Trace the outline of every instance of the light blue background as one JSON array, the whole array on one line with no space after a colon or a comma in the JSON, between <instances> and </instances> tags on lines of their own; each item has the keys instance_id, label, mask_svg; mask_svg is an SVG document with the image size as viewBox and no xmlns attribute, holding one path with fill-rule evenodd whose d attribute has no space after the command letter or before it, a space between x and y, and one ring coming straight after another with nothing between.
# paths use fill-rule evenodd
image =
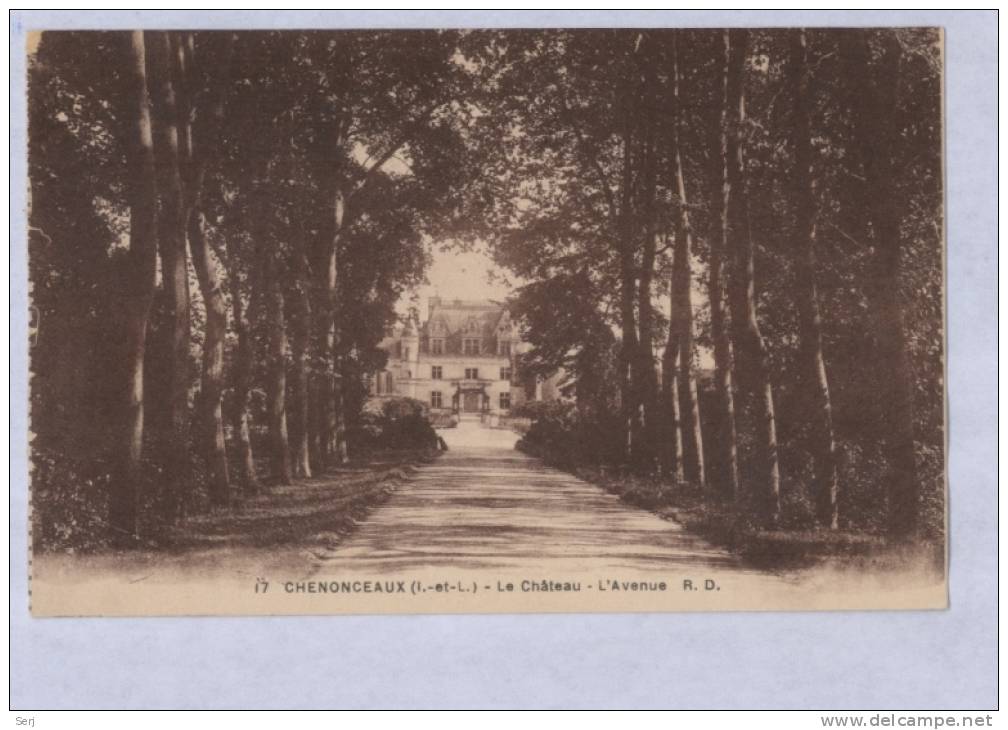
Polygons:
<instances>
[{"instance_id":1,"label":"light blue background","mask_svg":"<svg viewBox=\"0 0 1008 730\"><path fill-rule=\"evenodd\" d=\"M97 708L605 707L728 708L981 709L996 706L997 454L996 448L997 14L992 11L798 11L510 12L498 11L242 12L36 11L11 15L11 702L14 709ZM183 619L31 619L26 598L26 334L25 159L25 30L48 28L429 27L448 26L808 26L932 25L946 28L947 57L948 271L951 552L951 610L941 612L479 616Z\"/></svg>"}]
</instances>

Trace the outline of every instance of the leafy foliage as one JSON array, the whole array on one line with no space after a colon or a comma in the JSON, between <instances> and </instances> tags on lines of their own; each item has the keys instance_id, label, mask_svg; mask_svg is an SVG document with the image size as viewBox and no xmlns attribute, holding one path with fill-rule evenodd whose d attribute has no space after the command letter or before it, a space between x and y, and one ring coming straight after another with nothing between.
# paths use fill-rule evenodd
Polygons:
<instances>
[{"instance_id":1,"label":"leafy foliage","mask_svg":"<svg viewBox=\"0 0 1008 730\"><path fill-rule=\"evenodd\" d=\"M566 402L515 409L533 421L520 447L566 467L595 463L629 466L658 480L656 459L624 449L628 415L671 420L667 392L641 387L675 372L658 368L675 314L672 255L684 209L691 221L696 373L703 385L713 338L707 276L719 230L719 169L723 34L715 30L590 30L542 31L394 31L181 33L171 36L192 62L175 82L193 110L182 129L199 132L217 118L220 132L192 153L206 173L193 205L222 274L212 283L227 305L225 412L248 416L251 448L260 452L289 410L294 441L309 433L315 470L328 468L332 455L318 445L346 425L352 446L429 445L433 433L422 405L409 401L368 402L366 382L386 364L379 342L396 318L396 303L424 280L430 245L466 247L485 240L497 262L523 282L509 304L532 350L519 354L522 376L564 375ZM876 532L885 524L888 425L878 290L896 290L910 360L914 446L924 537L941 539L944 528L944 379L940 45L933 29L863 30L870 79L852 78L840 33L809 30L816 278L840 472L841 526ZM135 274L129 263L133 193L128 173L132 134L127 33L46 32L29 66L30 270L33 314L31 410L35 494L41 545L100 544L122 429L93 427L123 422L126 353L120 336ZM793 123L787 30L753 31L744 62L746 121L736 132L744 144L748 226L754 246L754 301L775 394L784 528L804 529L810 518L814 426L804 393L796 282ZM167 299L159 293L146 320L144 451L137 488L148 533L162 520L156 498L167 487L156 456L164 445L169 381L182 378L193 413L207 389L200 367L209 309L190 270L190 357L174 362ZM887 202L898 221L899 276L879 282L877 232L869 218L854 102L863 85L893 83L896 112L887 120L894 194ZM736 419L742 473L758 472L757 409L740 397ZM202 483L203 431L194 428L189 510L207 509ZM701 388L701 420L708 452L724 432L711 388ZM237 417L225 432L232 465L243 440ZM680 199L673 149L680 150L685 199ZM219 120L208 101L219 82L222 100ZM340 407L341 427L327 420Z\"/></svg>"},{"instance_id":2,"label":"leafy foliage","mask_svg":"<svg viewBox=\"0 0 1008 730\"><path fill-rule=\"evenodd\" d=\"M226 336L224 411L249 413L248 449L270 448L265 427L276 402L267 397L276 374L269 346L279 320L270 316L277 290L285 303L280 371L289 370L285 395L295 437L306 413L310 429L318 428L309 397L297 388L302 367L311 383L333 371L341 376L341 413L352 432L365 402L367 379L386 362L378 343L396 317L395 302L423 280L431 238L468 235L467 191L480 174L467 141L474 108L466 102L472 78L458 57L458 32L416 32L407 43L385 31L174 33L169 36L188 64L175 70L172 81L179 103L190 102L191 115L182 128L183 152L193 134L193 161L206 171L196 202L220 275L216 283L230 316ZM119 317L131 304L118 296L129 286L130 193L126 155L133 130L128 87L129 34L46 32L30 65L31 278L38 330L32 352L32 422L40 524L65 524L62 515L95 514L107 530L108 490L82 486L109 482L122 447L119 429L94 429L94 422L120 423L125 379ZM155 496L174 489L157 457L172 437L165 427L169 384L179 377L185 383L194 425L186 503L196 512L208 508L201 480L205 432L195 418L205 386L200 368L208 309L190 268L190 355L179 364L170 357L172 328L164 296L157 294L146 322L144 459L136 465L143 477L135 486L147 534L163 519ZM380 442L430 443L430 427L412 417L385 421ZM76 527L40 532L47 547L74 545ZM232 473L239 467L237 418L226 434ZM333 243L338 276L332 301L325 286ZM218 134L205 136L215 113L210 96L221 85ZM334 229L334 193L344 191L344 223ZM325 332L335 331L336 348L326 348ZM299 361L294 350L308 345L307 359ZM166 152L158 147L159 183Z\"/></svg>"},{"instance_id":3,"label":"leafy foliage","mask_svg":"<svg viewBox=\"0 0 1008 730\"><path fill-rule=\"evenodd\" d=\"M680 143L695 246L695 292L705 286L720 187L711 183L711 162L719 157L715 130L720 112L722 31L658 31L566 30L545 32L488 32L466 36L464 49L483 79L485 113L477 126L495 183L492 240L497 261L528 282L511 303L533 348L522 361L533 373L548 374L563 369L574 383L591 382L593 387L571 388L582 408L538 411L521 448L567 463L576 462L588 407L595 408L599 424L619 408L619 241L623 225L643 232L650 214L659 230L660 245L650 306L665 312L671 263L668 247L678 201L669 175L659 173L654 208L649 210L642 195L644 155L619 147L626 125L659 119L659 139L666 152L673 102L685 119ZM887 507L883 487L889 467L879 445L890 435L883 392L879 318L874 298L877 250L867 218L852 100L861 80L851 77L838 32L819 30L807 32L812 95L811 124L815 189L816 279L840 470L842 526L882 530ZM901 279L881 285L899 288L911 361L915 442L923 534L939 538L943 529L943 380L940 47L933 29L864 30L873 84L895 82L897 94L891 150L898 192L889 203L900 218ZM750 230L754 242L756 312L767 350L777 406L777 434L782 473L783 523L798 529L809 521L813 425L805 397L794 292L797 268L789 237L794 225L792 92L787 82L789 30L754 31L744 65L746 120L743 130ZM741 399L737 407L738 443L743 475L759 472L753 405ZM700 347L712 347L706 292L701 293L696 319ZM724 432L708 409L717 399L707 396L703 413L708 451ZM886 67L882 50L891 39L899 46L899 65ZM680 92L670 101L669 84L673 58L679 67ZM637 282L645 267L640 233L633 255ZM621 438L621 427L610 420L603 430L611 442ZM620 206L629 179L630 207ZM664 345L659 333L655 358Z\"/></svg>"},{"instance_id":4,"label":"leafy foliage","mask_svg":"<svg viewBox=\"0 0 1008 730\"><path fill-rule=\"evenodd\" d=\"M387 396L368 400L362 409L354 440L360 446L367 448L393 448L412 449L437 448L438 437L431 423L429 408L426 403L418 400L399 396Z\"/></svg>"}]
</instances>

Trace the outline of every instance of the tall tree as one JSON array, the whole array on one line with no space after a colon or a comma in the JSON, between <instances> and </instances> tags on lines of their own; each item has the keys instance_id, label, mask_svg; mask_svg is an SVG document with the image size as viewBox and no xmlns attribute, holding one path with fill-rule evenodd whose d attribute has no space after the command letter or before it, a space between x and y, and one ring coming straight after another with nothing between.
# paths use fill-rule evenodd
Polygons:
<instances>
[{"instance_id":1,"label":"tall tree","mask_svg":"<svg viewBox=\"0 0 1008 730\"><path fill-rule=\"evenodd\" d=\"M409 46L398 44L392 35L382 32L348 32L335 42L311 33L298 48L304 64L317 72L306 77L304 106L311 114L307 144L329 216L317 255L314 276L318 293L315 315L318 345L325 370L315 388L326 395L315 423L325 431L319 438L327 455L339 464L348 461L346 397L349 386L343 377L350 346L340 340L340 332L352 317L340 310L345 241L360 220L387 203L369 195L376 185L397 172L438 189L446 183L432 179L435 172L444 172L453 146L440 132L453 124L453 118L464 116L464 108L452 97L465 70L454 60L457 36L454 32L424 31L413 34ZM441 144L439 165L430 167L428 151ZM455 166L452 173L461 180L467 176Z\"/></svg>"},{"instance_id":2,"label":"tall tree","mask_svg":"<svg viewBox=\"0 0 1008 730\"><path fill-rule=\"evenodd\" d=\"M190 299L186 239L187 219L183 187L181 145L188 143L188 136L181 133L178 93L173 75L177 49L170 33L161 31L146 31L145 38L149 52L147 60L151 82L152 115L159 198L158 237L163 287L169 322L167 329L169 360L168 368L166 434L163 445L165 465L168 481L162 498L167 519L176 520L182 518L189 482L189 391Z\"/></svg>"},{"instance_id":3,"label":"tall tree","mask_svg":"<svg viewBox=\"0 0 1008 730\"><path fill-rule=\"evenodd\" d=\"M730 278L729 291L735 352L744 358L737 371L753 397L757 446L760 471L755 501L766 520L774 524L780 517L780 475L773 388L770 377L767 353L757 318L755 295L754 250L750 228L744 140L746 121L744 84L749 33L745 30L731 30L724 33L727 54L726 79L728 110L728 149L725 204L729 220L729 247L733 256L733 270Z\"/></svg>"},{"instance_id":4,"label":"tall tree","mask_svg":"<svg viewBox=\"0 0 1008 730\"><path fill-rule=\"evenodd\" d=\"M709 253L707 286L717 395L719 433L714 445L719 457L725 493L731 498L739 498L740 492L734 385L734 359L729 327L725 280L725 266L729 243L730 229L728 204L730 200L730 185L728 180L729 146L727 81L728 45L722 38L717 38L715 44L715 76L713 104L714 113L711 117L711 153L709 231L708 239Z\"/></svg>"},{"instance_id":5,"label":"tall tree","mask_svg":"<svg viewBox=\"0 0 1008 730\"><path fill-rule=\"evenodd\" d=\"M208 242L205 217L200 207L208 167L216 160L224 124L225 100L233 38L231 33L215 34L200 45L202 67L207 81L201 84L196 66L194 35L188 32L177 43L179 54L175 70L181 85L188 89L180 106L180 127L184 136L188 138L185 183L187 230L190 252L206 311L199 402L199 439L210 471L209 494L212 504L225 505L230 501L230 482L225 440L223 406L225 343L227 327L227 305L225 301L223 273Z\"/></svg>"},{"instance_id":6,"label":"tall tree","mask_svg":"<svg viewBox=\"0 0 1008 730\"><path fill-rule=\"evenodd\" d=\"M832 403L822 343L822 324L817 287L815 201L812 140L810 126L810 109L813 102L805 30L791 31L789 69L793 106L791 135L794 158L793 188L795 217L792 241L794 260L794 288L798 318L802 378L806 396L806 415L811 425L816 482L814 493L818 517L822 524L832 529L838 528L838 480L836 450L833 429Z\"/></svg>"},{"instance_id":7,"label":"tall tree","mask_svg":"<svg viewBox=\"0 0 1008 730\"><path fill-rule=\"evenodd\" d=\"M658 437L660 420L658 390L655 366L655 314L652 300L658 237L657 204L657 180L660 157L658 146L658 116L655 108L659 98L658 82L653 63L649 63L647 52L640 54L643 67L641 74L642 109L647 110L642 132L640 207L642 240L639 270L637 275L638 347L635 365L635 377L643 418L640 441L635 458L644 469L653 470L659 451Z\"/></svg>"},{"instance_id":8,"label":"tall tree","mask_svg":"<svg viewBox=\"0 0 1008 730\"><path fill-rule=\"evenodd\" d=\"M119 537L132 537L137 535L140 491L140 470L145 427L143 375L148 316L156 284L157 244L157 194L153 136L148 91L145 37L141 31L129 33L128 50L124 62L128 84L125 100L128 106L124 113L125 120L128 181L127 192L130 209L130 243L125 284L124 334L126 358L124 393L123 443L119 453L120 462L112 484L109 518Z\"/></svg>"},{"instance_id":9,"label":"tall tree","mask_svg":"<svg viewBox=\"0 0 1008 730\"><path fill-rule=\"evenodd\" d=\"M638 337L637 312L636 304L639 294L637 288L638 267L637 262L638 239L634 229L633 204L635 131L632 123L633 109L625 101L621 125L620 200L616 223L617 237L615 243L618 251L619 271L619 317L621 332L620 344L621 402L626 453L629 460L634 460L640 452L641 423L641 372L639 366L641 349Z\"/></svg>"},{"instance_id":10,"label":"tall tree","mask_svg":"<svg viewBox=\"0 0 1008 730\"><path fill-rule=\"evenodd\" d=\"M706 474L695 370L695 355L692 286L693 282L691 261L693 244L681 143L685 122L680 90L680 71L678 31L674 31L671 52L671 89L672 123L670 131L670 175L678 208L676 218L674 239L673 270L671 286L672 314L670 318L670 341L677 343L679 371L677 382L680 404L679 411L682 422L683 452L686 459L684 466L685 477L702 487L706 485Z\"/></svg>"},{"instance_id":11,"label":"tall tree","mask_svg":"<svg viewBox=\"0 0 1008 730\"><path fill-rule=\"evenodd\" d=\"M494 167L490 195L495 202L489 217L496 225L486 232L499 262L527 279L541 279L590 269L598 286L597 307L619 334L617 362L620 426L611 428L613 439L621 444L624 460L644 470L653 466L653 455L647 447L647 408L655 405L655 356L647 341L665 325L652 309L653 263L649 247L654 243L655 219L647 170L661 159L648 151L649 108L655 108L654 81L648 82L648 66L657 53L655 44L640 33L606 30L566 31L549 34L474 33L465 49L474 58L488 92L479 99L487 108L480 116L481 140Z\"/></svg>"}]
</instances>

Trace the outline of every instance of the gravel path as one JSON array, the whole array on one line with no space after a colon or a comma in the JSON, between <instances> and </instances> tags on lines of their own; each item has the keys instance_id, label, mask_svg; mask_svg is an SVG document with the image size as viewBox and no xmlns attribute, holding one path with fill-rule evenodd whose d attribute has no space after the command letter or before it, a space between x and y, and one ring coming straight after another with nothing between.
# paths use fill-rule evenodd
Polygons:
<instances>
[{"instance_id":1,"label":"gravel path","mask_svg":"<svg viewBox=\"0 0 1008 730\"><path fill-rule=\"evenodd\" d=\"M477 422L463 421L458 428L441 431L450 450L434 463L421 468L336 549L318 552L319 567L327 572L389 573L429 568L506 572L609 571L664 571L703 567L704 572L745 570L732 554L649 512L626 504L597 486L550 467L513 449L517 435L507 430L484 428Z\"/></svg>"},{"instance_id":2,"label":"gravel path","mask_svg":"<svg viewBox=\"0 0 1008 730\"><path fill-rule=\"evenodd\" d=\"M32 590L34 615L82 615L411 613L716 610L739 609L941 608L947 603L944 585L917 575L897 576L825 569L781 576L749 568L727 551L654 514L625 504L604 490L514 450L515 434L464 421L458 428L442 431L450 451L399 480L387 501L373 508L341 538L339 525L313 524L294 540L280 544L252 545L231 538L196 550L79 556L45 556L36 561Z\"/></svg>"}]
</instances>

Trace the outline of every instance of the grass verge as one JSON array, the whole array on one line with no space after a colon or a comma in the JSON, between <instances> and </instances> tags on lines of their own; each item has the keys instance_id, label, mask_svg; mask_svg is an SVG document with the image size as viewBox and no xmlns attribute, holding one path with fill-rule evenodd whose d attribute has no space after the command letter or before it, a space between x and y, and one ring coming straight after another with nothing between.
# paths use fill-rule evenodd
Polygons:
<instances>
[{"instance_id":1,"label":"grass verge","mask_svg":"<svg viewBox=\"0 0 1008 730\"><path fill-rule=\"evenodd\" d=\"M725 502L712 501L690 485L675 484L597 467L577 466L567 471L618 496L622 501L650 511L683 527L740 556L748 564L759 569L783 571L828 564L854 570L901 571L911 564L939 573L944 570L944 547L938 544L928 542L892 545L881 534L854 530L832 530L816 527L803 527L791 529L767 529L754 524L749 512Z\"/></svg>"}]
</instances>

